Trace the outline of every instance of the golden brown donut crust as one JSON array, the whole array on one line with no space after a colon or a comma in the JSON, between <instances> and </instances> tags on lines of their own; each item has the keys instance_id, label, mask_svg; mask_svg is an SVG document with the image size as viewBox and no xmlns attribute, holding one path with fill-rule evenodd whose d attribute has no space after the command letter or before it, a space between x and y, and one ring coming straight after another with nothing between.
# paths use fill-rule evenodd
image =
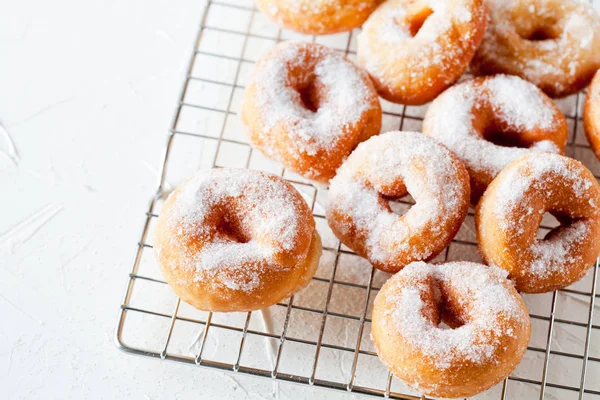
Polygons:
<instances>
[{"instance_id":1,"label":"golden brown donut crust","mask_svg":"<svg viewBox=\"0 0 600 400\"><path fill-rule=\"evenodd\" d=\"M333 34L359 28L382 0L255 0L258 8L281 26L304 34L319 35Z\"/></svg>"},{"instance_id":2,"label":"golden brown donut crust","mask_svg":"<svg viewBox=\"0 0 600 400\"><path fill-rule=\"evenodd\" d=\"M414 132L389 132L372 138L360 144L340 168L337 175L331 182L328 195L326 217L333 232L344 244L369 261L377 268L387 272L397 272L410 262L431 259L447 247L460 227L468 211L469 193L468 173L462 164L450 151L427 136ZM416 203L402 217L393 213L387 200L405 196L409 191Z\"/></svg>"},{"instance_id":3,"label":"golden brown donut crust","mask_svg":"<svg viewBox=\"0 0 600 400\"><path fill-rule=\"evenodd\" d=\"M596 157L600 159L600 73L597 72L594 77L588 89L585 102L583 114L584 127L587 139L594 152Z\"/></svg>"},{"instance_id":4,"label":"golden brown donut crust","mask_svg":"<svg viewBox=\"0 0 600 400\"><path fill-rule=\"evenodd\" d=\"M293 186L277 176L257 171L233 169L214 169L200 172L171 193L160 212L156 225L154 247L161 270L167 282L181 299L201 310L225 312L251 311L271 306L306 286L316 271L321 253L321 243L310 208Z\"/></svg>"},{"instance_id":5,"label":"golden brown donut crust","mask_svg":"<svg viewBox=\"0 0 600 400\"><path fill-rule=\"evenodd\" d=\"M335 171L357 144L380 132L382 113L377 94L367 74L354 64L335 51L319 44L300 42L285 42L277 45L257 63L252 81L246 90L242 106L242 118L247 128L252 145L266 155L306 178L320 182L326 183L335 175Z\"/></svg>"},{"instance_id":6,"label":"golden brown donut crust","mask_svg":"<svg viewBox=\"0 0 600 400\"><path fill-rule=\"evenodd\" d=\"M514 160L526 154L538 152L553 152L563 154L568 136L568 126L564 116L552 100L534 85L515 76L495 75L496 76L475 78L458 84L449 89L433 101L426 114L423 124L423 132L444 144L462 160L470 174L471 194L471 203L476 204L488 185L498 173Z\"/></svg>"},{"instance_id":7,"label":"golden brown donut crust","mask_svg":"<svg viewBox=\"0 0 600 400\"><path fill-rule=\"evenodd\" d=\"M579 91L588 85L594 74L600 67L600 18L588 2L575 0L487 0L491 18L488 30L471 64L471 71L477 75L487 75L499 73L517 75L535 84L551 97L563 97Z\"/></svg>"},{"instance_id":8,"label":"golden brown donut crust","mask_svg":"<svg viewBox=\"0 0 600 400\"><path fill-rule=\"evenodd\" d=\"M507 270L510 278L514 280L519 291L529 293L541 293L563 288L577 281L585 275L600 253L600 186L590 171L577 160L555 154L545 153L536 155L527 155L513 162L494 179L484 194L476 210L475 220L480 251L485 262ZM564 224L549 232L543 240L535 238L545 211L554 215Z\"/></svg>"},{"instance_id":9,"label":"golden brown donut crust","mask_svg":"<svg viewBox=\"0 0 600 400\"><path fill-rule=\"evenodd\" d=\"M520 361L527 348L531 330L530 322L525 305L510 281L506 279L506 273L498 268L467 262L455 262L436 265L417 262L408 266L385 283L375 299L372 320L372 336L378 355L394 375L427 396L447 398L463 398L475 395L493 386L507 377ZM438 325L442 322L455 329L444 329Z\"/></svg>"},{"instance_id":10,"label":"golden brown donut crust","mask_svg":"<svg viewBox=\"0 0 600 400\"><path fill-rule=\"evenodd\" d=\"M464 74L485 32L488 19L483 0L450 0L446 1L414 0L389 0L384 3L370 16L358 38L358 61L370 74L380 95L387 100L397 103L413 105L421 105L433 100L436 96L451 85Z\"/></svg>"}]
</instances>

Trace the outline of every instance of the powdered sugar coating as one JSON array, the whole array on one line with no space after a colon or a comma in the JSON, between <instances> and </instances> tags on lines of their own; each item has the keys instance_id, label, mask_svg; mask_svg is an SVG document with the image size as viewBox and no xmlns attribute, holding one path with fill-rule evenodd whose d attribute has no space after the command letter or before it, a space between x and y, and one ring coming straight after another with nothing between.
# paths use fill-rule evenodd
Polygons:
<instances>
[{"instance_id":1,"label":"powdered sugar coating","mask_svg":"<svg viewBox=\"0 0 600 400\"><path fill-rule=\"evenodd\" d=\"M160 259L161 253L166 246L184 253L175 258L169 258L169 265L162 266L174 270L179 269L191 272L193 282L211 281L216 285L221 285L233 290L252 291L261 285L261 270L266 268L282 270L294 268L298 264L302 264L308 255L310 241L314 232L314 223L310 211L304 201L291 185L277 177L256 171L231 169L213 169L199 172L172 194L161 214L166 228L173 234L161 236L154 247Z\"/></svg>"},{"instance_id":2,"label":"powdered sugar coating","mask_svg":"<svg viewBox=\"0 0 600 400\"><path fill-rule=\"evenodd\" d=\"M512 161L524 155L534 152L546 152L561 153L566 145L567 133L567 125L564 117L550 99L535 86L515 76L497 75L493 77L473 79L454 86L446 91L433 102L427 112L424 122L423 132L440 141L455 153L465 164L471 175L472 180L479 180L478 184L484 187L503 169ZM483 137L485 129L496 126L524 138L522 142L529 142L530 148L506 147L494 144Z\"/></svg>"},{"instance_id":3,"label":"powdered sugar coating","mask_svg":"<svg viewBox=\"0 0 600 400\"><path fill-rule=\"evenodd\" d=\"M254 80L262 83L257 93L256 101L262 113L261 117L265 134L272 130L277 124L285 124L292 140L296 141L300 151L313 156L323 147L335 147L336 143L344 133L344 127L357 122L364 111L370 107L370 103L366 100L369 94L369 88L364 83L355 66L338 54L323 47L314 48L318 54L313 56L320 59L314 66L314 70L305 72L316 76L313 78L327 88L327 95L331 97L325 100L314 113L303 105L300 94L295 87L295 82L290 82L289 68L301 68L310 62L307 57L299 52L302 43L286 45L276 58L270 58L263 63L261 68L257 68ZM270 149L266 151L272 156L275 150Z\"/></svg>"},{"instance_id":4,"label":"powdered sugar coating","mask_svg":"<svg viewBox=\"0 0 600 400\"><path fill-rule=\"evenodd\" d=\"M577 197L584 196L593 185L592 181L585 178L575 169L565 162L563 157L545 154L522 158L520 168L510 169L503 180L501 180L496 189L497 193L495 213L499 219L518 211L517 209L525 199L526 194L532 190L540 192L546 192L548 183L556 179L562 179L568 189ZM511 229L508 220L502 225L506 229Z\"/></svg>"},{"instance_id":5,"label":"powdered sugar coating","mask_svg":"<svg viewBox=\"0 0 600 400\"><path fill-rule=\"evenodd\" d=\"M422 134L413 132L389 132L372 138L358 146L331 181L327 209L327 219L334 232L348 246L367 258L380 269L397 270L410 261L427 259L434 256L445 247L466 215L469 194L464 167L455 159L447 149ZM394 197L400 197L405 194L404 186L417 202L402 218L392 212L382 194Z\"/></svg>"},{"instance_id":6,"label":"powdered sugar coating","mask_svg":"<svg viewBox=\"0 0 600 400\"><path fill-rule=\"evenodd\" d=\"M521 214L521 209L527 195L533 191L546 196L551 194L552 190L549 185L559 178L563 183L565 190L572 193L572 197L581 198L589 195L588 191L594 186L592 181L581 175L579 171L565 162L563 157L546 154L522 159L519 168L509 169L495 189L496 195L494 213L499 222L499 227L508 233L514 232L518 235L525 235L522 220L511 216ZM535 240L531 246L532 259L529 264L523 266L530 274L545 277L558 273L568 271L572 265L578 262L576 248L584 244L585 239L590 233L588 222L581 220L573 223L565 227L556 235L547 240ZM526 213L539 213L545 211L528 208ZM590 208L597 209L597 205L591 198Z\"/></svg>"},{"instance_id":7,"label":"powdered sugar coating","mask_svg":"<svg viewBox=\"0 0 600 400\"><path fill-rule=\"evenodd\" d=\"M499 118L512 128L520 130L549 129L555 128L558 123L554 107L549 106L545 96L533 85L526 81L513 76L499 74L484 82L484 90L489 90L493 109L497 113Z\"/></svg>"},{"instance_id":8,"label":"powdered sugar coating","mask_svg":"<svg viewBox=\"0 0 600 400\"><path fill-rule=\"evenodd\" d=\"M489 28L473 60L472 70L478 74L506 73L518 75L539 86L551 96L561 97L579 90L586 86L595 70L600 66L600 19L592 7L588 2L576 0L545 0L541 1L521 0L514 1L496 0L487 0L491 18ZM537 34L549 37L544 40L527 40Z\"/></svg>"},{"instance_id":9,"label":"powdered sugar coating","mask_svg":"<svg viewBox=\"0 0 600 400\"><path fill-rule=\"evenodd\" d=\"M421 262L409 264L401 273L401 279L396 279L385 285L380 295L385 296L384 309L389 315L386 319L394 324L387 328L395 330L406 343L431 361L435 367L443 370L453 368L462 363L483 364L494 365L498 360L498 347L502 342L502 338L508 337L514 340L522 339L516 336L529 322L520 299L506 278L507 273L500 269L467 262L462 262L434 265ZM439 325L439 320L432 319L432 315L439 315L439 310L425 310L433 304L424 302L422 296L433 289L436 306L448 300L444 299L450 291L462 309L450 311L459 316L463 325L454 329L442 329Z\"/></svg>"},{"instance_id":10,"label":"powdered sugar coating","mask_svg":"<svg viewBox=\"0 0 600 400\"><path fill-rule=\"evenodd\" d=\"M376 93L367 75L351 62L335 51L315 43L287 42L278 45L257 64L255 71L242 108L242 117L249 128L252 143L268 156L310 178L319 177L323 173L318 169L337 168L345 156L358 142L378 133L381 121L381 111ZM303 163L308 157L325 158L322 162ZM305 102L308 97L316 109L309 109ZM310 170L305 174L298 170L303 168ZM329 162L336 165L329 166Z\"/></svg>"},{"instance_id":11,"label":"powdered sugar coating","mask_svg":"<svg viewBox=\"0 0 600 400\"><path fill-rule=\"evenodd\" d=\"M577 256L575 256L577 247L583 245L585 241L585 237L589 235L589 228L585 221L578 221L571 224L566 228L550 238L546 240L536 240L531 248L532 254L532 261L528 267L530 274L540 276L547 276L569 270L573 265L579 261Z\"/></svg>"},{"instance_id":12,"label":"powdered sugar coating","mask_svg":"<svg viewBox=\"0 0 600 400\"><path fill-rule=\"evenodd\" d=\"M393 374L423 394L436 398L469 398L493 386L507 377L518 364L526 351L531 332L531 325L524 303L516 291L512 282L506 279L506 272L499 269L469 262L454 262L436 265L416 261L388 280L375 298L372 321L372 337L379 357Z\"/></svg>"},{"instance_id":13,"label":"powdered sugar coating","mask_svg":"<svg viewBox=\"0 0 600 400\"><path fill-rule=\"evenodd\" d=\"M388 68L386 64L381 62L381 54L374 53L368 42L371 31L376 31L381 42L395 47L401 42L413 40L423 45L427 42L433 42L429 45L437 51L431 53L432 57L422 57L420 67L426 67L430 64L441 64L444 60L441 44L437 42L439 36L448 35L453 26L453 19L468 23L472 18L470 10L463 4L459 7L452 8L448 5L452 2L444 1L431 0L423 2L423 5L429 7L436 17L429 17L418 32L416 36L412 37L410 16L406 1L388 1L377 9L371 18L367 21L363 27L364 32L358 36L359 48L363 55L365 68L374 75L378 75ZM453 51L459 52L464 51L459 47ZM402 55L397 55L399 61Z\"/></svg>"},{"instance_id":14,"label":"powdered sugar coating","mask_svg":"<svg viewBox=\"0 0 600 400\"><path fill-rule=\"evenodd\" d=\"M465 71L485 30L486 16L481 0L457 0L451 1L425 0L418 2L407 2L403 0L390 0L385 2L369 17L358 37L358 60L372 76L381 95L388 100L408 104L423 104L431 100L446 87L456 81ZM424 17L426 18L414 36L415 23Z\"/></svg>"},{"instance_id":15,"label":"powdered sugar coating","mask_svg":"<svg viewBox=\"0 0 600 400\"><path fill-rule=\"evenodd\" d=\"M547 153L526 156L510 164L494 181L478 206L476 218L479 244L485 259L489 262L511 271L511 277L515 278L520 290L531 292L547 291L566 286L582 277L600 251L596 238L600 230L600 211L598 204L600 189L592 174L581 163L566 157ZM556 213L566 219L566 223L555 229L544 239L536 239L537 229L545 212ZM497 243L502 243L503 251L498 250Z\"/></svg>"},{"instance_id":16,"label":"powdered sugar coating","mask_svg":"<svg viewBox=\"0 0 600 400\"><path fill-rule=\"evenodd\" d=\"M307 34L330 34L350 30L361 25L376 6L379 0L257 0L256 4L261 10L275 20L280 25Z\"/></svg>"}]
</instances>

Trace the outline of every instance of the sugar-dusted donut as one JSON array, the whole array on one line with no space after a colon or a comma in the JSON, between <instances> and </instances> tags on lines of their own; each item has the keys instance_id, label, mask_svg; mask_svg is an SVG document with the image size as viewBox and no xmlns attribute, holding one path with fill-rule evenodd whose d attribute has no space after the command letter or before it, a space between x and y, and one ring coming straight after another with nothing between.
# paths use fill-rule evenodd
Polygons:
<instances>
[{"instance_id":1,"label":"sugar-dusted donut","mask_svg":"<svg viewBox=\"0 0 600 400\"><path fill-rule=\"evenodd\" d=\"M525 305L510 281L506 279L506 272L496 268L468 262L454 262L437 265L415 262L388 280L376 297L372 317L372 337L379 357L394 375L425 395L445 398L470 397L491 387L506 378L519 363L527 348L531 330L530 321ZM439 325L443 322L450 328L445 329Z\"/></svg>"},{"instance_id":2,"label":"sugar-dusted donut","mask_svg":"<svg viewBox=\"0 0 600 400\"><path fill-rule=\"evenodd\" d=\"M486 263L495 265L508 271L510 278L514 280L519 291L530 293L546 292L566 287L583 277L600 253L600 186L590 171L577 160L555 154L545 153L525 156L513 162L494 179L484 194L477 208L475 217L478 241L481 253ZM545 211L555 215L563 224L548 233L543 240L535 238Z\"/></svg>"},{"instance_id":3,"label":"sugar-dusted donut","mask_svg":"<svg viewBox=\"0 0 600 400\"><path fill-rule=\"evenodd\" d=\"M266 155L306 178L322 182L328 182L342 162L359 143L378 133L381 127L382 113L377 94L367 74L337 52L322 45L300 42L286 42L276 46L257 63L252 81L246 90L242 106L242 118L247 127L252 144Z\"/></svg>"},{"instance_id":4,"label":"sugar-dusted donut","mask_svg":"<svg viewBox=\"0 0 600 400\"><path fill-rule=\"evenodd\" d=\"M476 203L487 186L498 173L512 161L525 154L536 152L548 152L563 153L566 145L568 130L566 119L552 100L532 84L514 76L497 75L492 77L483 77L463 82L452 87L435 99L427 111L423 125L423 132L444 144L462 160L470 173L471 182L472 204Z\"/></svg>"},{"instance_id":5,"label":"sugar-dusted donut","mask_svg":"<svg viewBox=\"0 0 600 400\"><path fill-rule=\"evenodd\" d=\"M417 105L424 104L434 99L438 94L451 85L465 72L484 34L487 24L487 12L482 0L449 0L445 1L427 0L389 0L378 7L363 26L363 30L358 37L358 62L365 67L373 79L380 95L387 100L398 103Z\"/></svg>"},{"instance_id":6,"label":"sugar-dusted donut","mask_svg":"<svg viewBox=\"0 0 600 400\"><path fill-rule=\"evenodd\" d=\"M363 257L367 258L375 267L388 272L397 272L410 262L431 259L442 251L451 241L460 227L468 211L469 199L468 173L460 161L450 151L427 136L413 132L387 132L360 144L339 169L337 175L331 182L328 195L326 216L333 233L347 246ZM416 202L404 216L396 215L389 206L388 200L405 196L408 191Z\"/></svg>"},{"instance_id":7,"label":"sugar-dusted donut","mask_svg":"<svg viewBox=\"0 0 600 400\"><path fill-rule=\"evenodd\" d=\"M320 35L330 34L348 31L361 26L368 17L382 0L256 0L256 4L259 9L283 27L305 34Z\"/></svg>"},{"instance_id":8,"label":"sugar-dusted donut","mask_svg":"<svg viewBox=\"0 0 600 400\"><path fill-rule=\"evenodd\" d=\"M294 187L277 176L256 171L235 169L214 169L200 172L171 193L161 211L156 224L154 247L161 270L166 280L180 298L197 308L203 310L226 312L257 310L274 304L306 286L316 271L321 253L321 242L309 207Z\"/></svg>"},{"instance_id":9,"label":"sugar-dusted donut","mask_svg":"<svg viewBox=\"0 0 600 400\"><path fill-rule=\"evenodd\" d=\"M583 117L585 132L587 138L597 158L600 158L600 71L594 77L588 89L584 106Z\"/></svg>"},{"instance_id":10,"label":"sugar-dusted donut","mask_svg":"<svg viewBox=\"0 0 600 400\"><path fill-rule=\"evenodd\" d=\"M490 10L491 17L489 27L471 65L471 71L478 75L505 73L519 76L535 84L552 97L562 97L576 92L586 87L600 66L600 18L587 1L573 0L487 0L486 4Z\"/></svg>"}]
</instances>

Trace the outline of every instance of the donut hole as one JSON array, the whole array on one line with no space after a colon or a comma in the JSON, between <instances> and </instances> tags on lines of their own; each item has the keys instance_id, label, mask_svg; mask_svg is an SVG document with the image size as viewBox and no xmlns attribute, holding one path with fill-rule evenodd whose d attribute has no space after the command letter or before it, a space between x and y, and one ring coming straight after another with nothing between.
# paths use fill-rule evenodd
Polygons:
<instances>
[{"instance_id":1,"label":"donut hole","mask_svg":"<svg viewBox=\"0 0 600 400\"><path fill-rule=\"evenodd\" d=\"M557 38L555 36L550 34L547 30L543 29L537 29L539 30L535 30L529 37L525 38L530 41L537 41L552 40Z\"/></svg>"},{"instance_id":2,"label":"donut hole","mask_svg":"<svg viewBox=\"0 0 600 400\"><path fill-rule=\"evenodd\" d=\"M449 325L444 321L443 320L438 324L437 328L443 330L450 330L455 329L458 327L453 327Z\"/></svg>"},{"instance_id":3,"label":"donut hole","mask_svg":"<svg viewBox=\"0 0 600 400\"><path fill-rule=\"evenodd\" d=\"M430 317L435 326L439 329L444 330L452 330L457 329L463 326L467 323L468 317L459 297L450 293L449 288L437 279L430 287L433 292L433 306L434 310L431 310Z\"/></svg>"},{"instance_id":4,"label":"donut hole","mask_svg":"<svg viewBox=\"0 0 600 400\"><path fill-rule=\"evenodd\" d=\"M548 234L562 226L570 224L572 220L566 217L562 217L560 222L553 214L549 212L545 212L542 217L541 223L538 227L536 235L536 239L540 240L544 240Z\"/></svg>"},{"instance_id":5,"label":"donut hole","mask_svg":"<svg viewBox=\"0 0 600 400\"><path fill-rule=\"evenodd\" d=\"M381 197L381 200L388 205L390 211L401 217L407 213L415 202L408 192L404 184L400 181L398 181L395 186L379 187L377 189Z\"/></svg>"},{"instance_id":6,"label":"donut hole","mask_svg":"<svg viewBox=\"0 0 600 400\"><path fill-rule=\"evenodd\" d=\"M251 236L246 229L243 229L239 223L237 223L229 218L225 218L218 224L218 230L222 237L227 240L232 242L239 243L247 243L251 240Z\"/></svg>"},{"instance_id":7,"label":"donut hole","mask_svg":"<svg viewBox=\"0 0 600 400\"><path fill-rule=\"evenodd\" d=\"M304 108L314 113L319 109L321 102L322 95L322 91L318 82L316 79L310 79L307 83L298 87L297 90L300 96Z\"/></svg>"},{"instance_id":8,"label":"donut hole","mask_svg":"<svg viewBox=\"0 0 600 400\"><path fill-rule=\"evenodd\" d=\"M416 36L424 24L427 19L433 14L433 10L428 7L423 7L418 14L414 15L409 24L409 30L412 37Z\"/></svg>"},{"instance_id":9,"label":"donut hole","mask_svg":"<svg viewBox=\"0 0 600 400\"><path fill-rule=\"evenodd\" d=\"M529 148L533 143L525 139L522 133L511 129L501 122L492 120L487 123L487 126L483 126L480 130L482 136L485 140L502 147L517 148Z\"/></svg>"},{"instance_id":10,"label":"donut hole","mask_svg":"<svg viewBox=\"0 0 600 400\"><path fill-rule=\"evenodd\" d=\"M546 211L543 215L540 225L538 227L536 234L536 240L543 241L548 239L575 223L582 220L584 218L574 218L558 211L551 210L553 211Z\"/></svg>"},{"instance_id":11,"label":"donut hole","mask_svg":"<svg viewBox=\"0 0 600 400\"><path fill-rule=\"evenodd\" d=\"M503 147L522 148L526 148L530 146L530 143L525 142L518 133L513 132L509 131L504 131L493 129L489 129L484 134L484 139L496 145Z\"/></svg>"},{"instance_id":12,"label":"donut hole","mask_svg":"<svg viewBox=\"0 0 600 400\"><path fill-rule=\"evenodd\" d=\"M408 212L412 205L407 203L403 201L399 201L399 199L386 199L386 200L391 211L395 214L399 216L403 216L404 215Z\"/></svg>"},{"instance_id":13,"label":"donut hole","mask_svg":"<svg viewBox=\"0 0 600 400\"><path fill-rule=\"evenodd\" d=\"M411 36L415 37L424 25L426 20L433 14L433 10L422 1L417 1L408 5L407 9L406 14L403 19L407 22L409 31ZM396 25L402 25L402 21L396 20Z\"/></svg>"},{"instance_id":14,"label":"donut hole","mask_svg":"<svg viewBox=\"0 0 600 400\"><path fill-rule=\"evenodd\" d=\"M456 304L454 304L447 299L443 298L438 304L440 312L440 320L437 326L438 329L449 330L457 329L465 325L466 323L464 316L457 312L458 309Z\"/></svg>"},{"instance_id":15,"label":"donut hole","mask_svg":"<svg viewBox=\"0 0 600 400\"><path fill-rule=\"evenodd\" d=\"M547 21L542 25L533 27L525 31L519 32L520 35L523 39L536 42L541 41L554 40L559 38L561 34L561 30L557 28L557 24L553 21Z\"/></svg>"}]
</instances>

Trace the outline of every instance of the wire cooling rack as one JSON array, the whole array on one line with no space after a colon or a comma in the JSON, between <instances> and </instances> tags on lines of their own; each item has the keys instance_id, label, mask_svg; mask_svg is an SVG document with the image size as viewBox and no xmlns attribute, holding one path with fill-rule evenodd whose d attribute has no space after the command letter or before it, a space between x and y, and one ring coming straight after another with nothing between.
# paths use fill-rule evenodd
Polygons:
<instances>
[{"instance_id":1,"label":"wire cooling rack","mask_svg":"<svg viewBox=\"0 0 600 400\"><path fill-rule=\"evenodd\" d=\"M420 399L420 395L390 374L378 360L370 336L371 310L374 297L388 275L376 270L337 241L326 224L323 206L327 190L281 168L250 147L238 116L240 99L254 62L278 41L292 39L316 41L334 48L354 59L356 32L317 37L304 36L279 29L255 9L252 0L207 1L160 168L158 189L149 204L121 308L116 335L117 345L126 352L200 366L376 396L403 399ZM223 314L198 311L179 300L162 279L152 249L152 230L164 199L172 188L199 168L241 167L265 170L282 176L293 184L311 205L324 248L319 270L307 288L291 298L260 312ZM532 317L532 338L522 362L507 380L476 398L521 398L600 399L600 331L597 286L598 262L584 279L571 287L552 293L524 297ZM568 118L570 132L567 154L584 162L598 179L600 164L591 151L583 133L580 117L584 94L579 94L556 102ZM401 106L382 101L384 111L383 130L420 130L425 107ZM473 216L471 211L455 240L436 260L480 260L476 249ZM410 198L391 205L401 212L411 206ZM540 234L554 226L551 218L545 218Z\"/></svg>"}]
</instances>

